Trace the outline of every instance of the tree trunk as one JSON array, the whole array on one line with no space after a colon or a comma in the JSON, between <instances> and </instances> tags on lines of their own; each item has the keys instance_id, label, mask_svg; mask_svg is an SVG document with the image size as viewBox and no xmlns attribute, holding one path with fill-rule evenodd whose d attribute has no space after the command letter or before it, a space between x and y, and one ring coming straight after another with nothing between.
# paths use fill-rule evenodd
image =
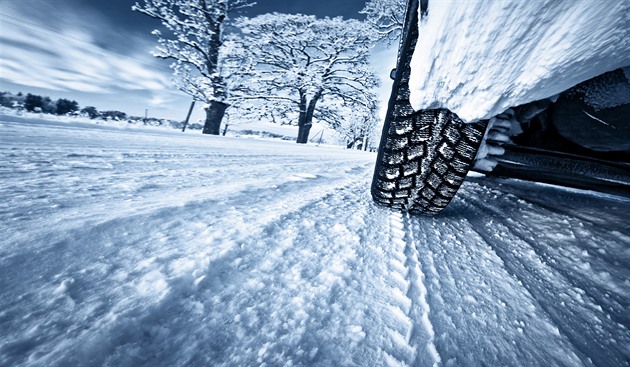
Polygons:
<instances>
[{"instance_id":1,"label":"tree trunk","mask_svg":"<svg viewBox=\"0 0 630 367\"><path fill-rule=\"evenodd\" d=\"M205 15L210 32L206 61L207 74L213 75L210 79L213 92L213 96L217 100L212 100L205 109L206 113L206 119L203 130L203 134L219 135L221 123L226 110L230 105L220 101L226 97L226 88L224 80L218 71L219 65L219 51L222 44L221 38L222 30L222 25L226 17L227 11L227 1L217 1L216 4L209 7L206 0L199 0L199 5ZM217 15L212 15L215 11Z\"/></svg>"},{"instance_id":2,"label":"tree trunk","mask_svg":"<svg viewBox=\"0 0 630 367\"><path fill-rule=\"evenodd\" d=\"M304 123L298 124L298 134L296 142L299 144L305 144L308 142L308 138L312 124L311 122L306 123L305 121Z\"/></svg>"},{"instance_id":3,"label":"tree trunk","mask_svg":"<svg viewBox=\"0 0 630 367\"><path fill-rule=\"evenodd\" d=\"M306 144L308 141L308 137L310 130L311 126L311 122L307 120L307 103L306 96L305 92L301 91L300 92L299 114L298 121L298 134L296 142L299 144Z\"/></svg>"},{"instance_id":4,"label":"tree trunk","mask_svg":"<svg viewBox=\"0 0 630 367\"><path fill-rule=\"evenodd\" d=\"M220 125L226 110L229 106L229 104L217 101L211 101L208 107L205 108L206 114L206 118L203 130L203 134L220 135Z\"/></svg>"},{"instance_id":5,"label":"tree trunk","mask_svg":"<svg viewBox=\"0 0 630 367\"><path fill-rule=\"evenodd\" d=\"M301 96L301 100L300 107L301 110L298 123L298 131L297 144L305 144L308 142L308 138L312 125L312 121L316 104L321 96L322 92L321 90L316 93L308 104L308 106L305 111L303 107L306 107L306 100L305 96Z\"/></svg>"}]
</instances>

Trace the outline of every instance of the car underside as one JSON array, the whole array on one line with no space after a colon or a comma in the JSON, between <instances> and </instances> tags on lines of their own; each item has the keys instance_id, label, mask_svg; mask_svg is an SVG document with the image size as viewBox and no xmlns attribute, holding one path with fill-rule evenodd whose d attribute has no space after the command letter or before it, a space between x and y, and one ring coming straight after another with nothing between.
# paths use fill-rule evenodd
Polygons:
<instances>
[{"instance_id":1,"label":"car underside","mask_svg":"<svg viewBox=\"0 0 630 367\"><path fill-rule=\"evenodd\" d=\"M508 135L509 140L492 142L490 133L487 144L494 144L502 147L504 152L493 157L497 164L487 174L495 176L505 176L629 196L630 173L630 84L624 69L617 69L581 83L553 98L534 102L510 109L511 115L503 116L511 123L489 129ZM483 172L474 165L472 170Z\"/></svg>"}]
</instances>

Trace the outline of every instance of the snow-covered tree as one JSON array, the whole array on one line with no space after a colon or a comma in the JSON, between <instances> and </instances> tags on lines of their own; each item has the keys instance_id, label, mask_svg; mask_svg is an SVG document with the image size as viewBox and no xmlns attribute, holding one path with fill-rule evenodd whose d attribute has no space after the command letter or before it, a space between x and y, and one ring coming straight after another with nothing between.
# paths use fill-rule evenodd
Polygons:
<instances>
[{"instance_id":1,"label":"snow-covered tree","mask_svg":"<svg viewBox=\"0 0 630 367\"><path fill-rule=\"evenodd\" d=\"M152 31L158 38L156 57L174 60L171 66L179 89L205 104L206 119L203 133L218 135L222 118L228 105L228 91L226 87L225 76L222 72L220 51L223 41L223 27L230 13L254 4L246 0L144 0L143 4L136 3L131 9L159 20L165 28L164 32L158 30Z\"/></svg>"},{"instance_id":2,"label":"snow-covered tree","mask_svg":"<svg viewBox=\"0 0 630 367\"><path fill-rule=\"evenodd\" d=\"M343 139L347 148L367 150L377 144L378 127L380 120L378 112L379 106L378 99L375 94L369 94L366 103L361 103L337 104L331 107L336 110L335 115L336 119L328 122L340 135Z\"/></svg>"},{"instance_id":3,"label":"snow-covered tree","mask_svg":"<svg viewBox=\"0 0 630 367\"><path fill-rule=\"evenodd\" d=\"M403 28L405 12L408 0L369 0L360 12L361 13L366 15L366 21L373 26L375 30L377 30L380 39L384 39L390 42L396 40L400 37Z\"/></svg>"},{"instance_id":4,"label":"snow-covered tree","mask_svg":"<svg viewBox=\"0 0 630 367\"><path fill-rule=\"evenodd\" d=\"M235 22L242 32L242 36L234 36L232 41L242 47L233 49L239 59L245 61L239 74L238 86L233 93L243 100L263 100L267 103L258 103L258 113L276 117L297 115L298 143L307 143L314 116L322 120L333 120L332 113L336 113L334 108L318 108L318 103L323 99L340 103L367 104L369 92L378 85L378 79L369 65L369 52L376 38L371 27L357 20L345 20L341 18L327 18L319 19L313 16L272 13L261 15L254 18L240 18Z\"/></svg>"}]
</instances>

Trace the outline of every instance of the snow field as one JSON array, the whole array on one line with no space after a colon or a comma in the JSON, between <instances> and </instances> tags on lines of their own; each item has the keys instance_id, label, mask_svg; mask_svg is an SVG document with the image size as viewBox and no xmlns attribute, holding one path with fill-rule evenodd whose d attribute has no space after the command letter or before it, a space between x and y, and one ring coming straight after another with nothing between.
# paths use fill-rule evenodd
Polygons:
<instances>
[{"instance_id":1,"label":"snow field","mask_svg":"<svg viewBox=\"0 0 630 367\"><path fill-rule=\"evenodd\" d=\"M3 117L0 123L0 293L0 365L31 366L103 365L126 366L341 365L345 366L478 365L627 365L630 321L630 233L626 225L630 204L627 199L518 181L504 181L470 177L442 217L412 217L373 206L368 191L375 155L329 147L301 146L290 142L212 137L160 130L122 129Z\"/></svg>"}]
</instances>

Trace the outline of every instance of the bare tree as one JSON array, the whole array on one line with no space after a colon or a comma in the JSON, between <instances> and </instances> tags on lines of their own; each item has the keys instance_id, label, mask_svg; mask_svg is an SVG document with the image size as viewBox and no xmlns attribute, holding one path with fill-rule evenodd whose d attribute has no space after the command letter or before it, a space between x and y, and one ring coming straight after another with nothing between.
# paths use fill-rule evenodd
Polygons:
<instances>
[{"instance_id":1,"label":"bare tree","mask_svg":"<svg viewBox=\"0 0 630 367\"><path fill-rule=\"evenodd\" d=\"M254 4L246 0L144 0L143 4L136 3L131 9L159 20L165 28L165 32L158 30L152 31L158 38L156 57L173 60L171 65L178 88L204 104L206 119L203 131L206 134L219 134L221 121L228 106L228 92L221 64L221 55L220 50L223 43L223 27L230 13Z\"/></svg>"},{"instance_id":2,"label":"bare tree","mask_svg":"<svg viewBox=\"0 0 630 367\"><path fill-rule=\"evenodd\" d=\"M366 15L367 21L370 24L377 30L380 39L385 39L389 42L397 40L400 37L403 27L405 12L408 0L369 0L360 12L361 13Z\"/></svg>"},{"instance_id":3,"label":"bare tree","mask_svg":"<svg viewBox=\"0 0 630 367\"><path fill-rule=\"evenodd\" d=\"M238 85L233 93L243 100L254 99L268 102L258 104L261 113L275 108L274 116L297 114L298 143L307 143L314 116L324 119L334 119L329 114L334 113L335 109L317 107L322 99L348 104L367 105L369 92L378 85L378 79L369 65L369 52L375 40L373 30L363 22L338 18L319 19L313 16L272 13L250 18L240 18L235 22L242 32L242 36L233 36L232 41L241 46L234 49L239 59L247 62L241 66Z\"/></svg>"}]
</instances>

